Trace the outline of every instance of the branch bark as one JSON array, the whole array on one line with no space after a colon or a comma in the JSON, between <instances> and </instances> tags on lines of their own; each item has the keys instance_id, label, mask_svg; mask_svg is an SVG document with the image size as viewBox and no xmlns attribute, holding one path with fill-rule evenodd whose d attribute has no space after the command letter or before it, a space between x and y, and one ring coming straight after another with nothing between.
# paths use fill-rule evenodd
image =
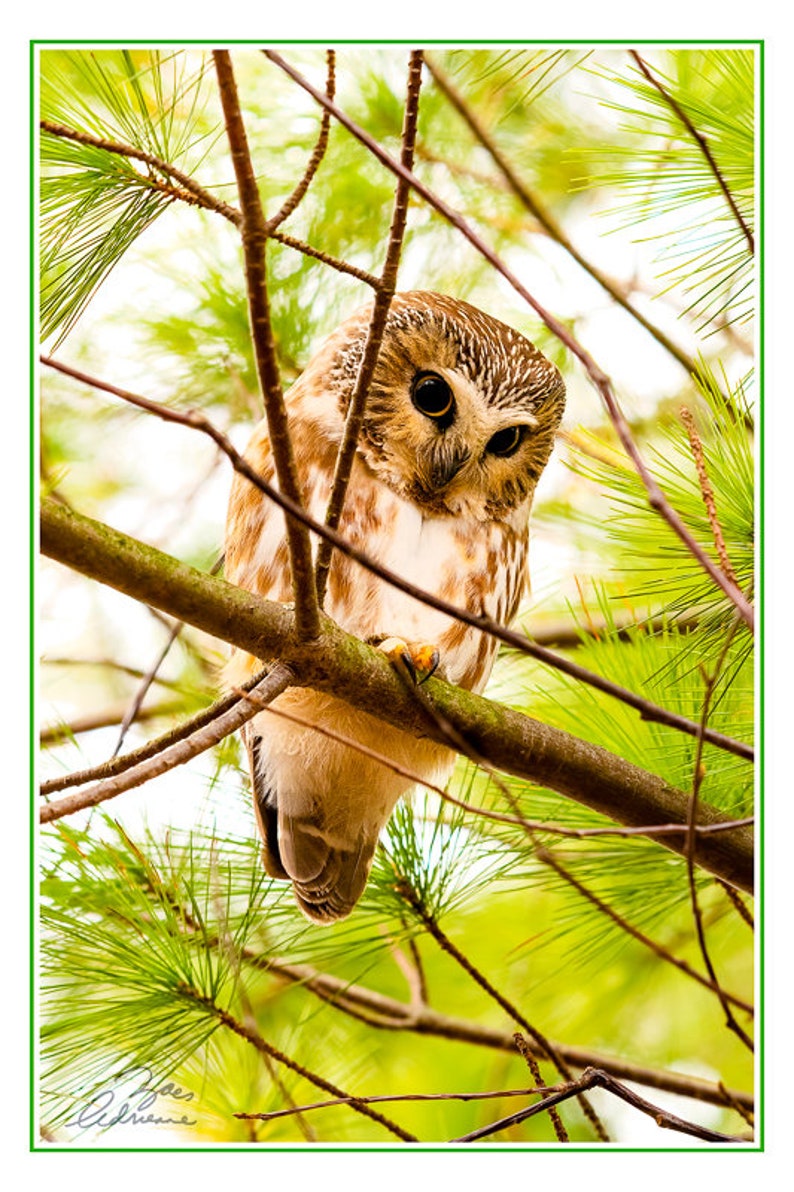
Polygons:
<instances>
[{"instance_id":1,"label":"branch bark","mask_svg":"<svg viewBox=\"0 0 794 1192\"><path fill-rule=\"evenodd\" d=\"M190 567L131 537L45 499L41 507L41 541L43 553L67 566L187 622L268 662L279 660L295 674L295 684L325 691L402 729L446 743L447 739L394 673L384 655L340 630L329 618L321 617L319 638L309 643L298 638L292 611ZM687 822L688 796L652 774L599 747L478 696L431 678L422 688L440 714L495 767L561 793L629 827ZM745 826L723 831L697 834L696 863L733 885L748 892L753 890L753 833ZM698 809L699 824L727 822L728 817L703 802ZM685 855L686 842L673 836L649 836L676 853Z\"/></svg>"}]
</instances>

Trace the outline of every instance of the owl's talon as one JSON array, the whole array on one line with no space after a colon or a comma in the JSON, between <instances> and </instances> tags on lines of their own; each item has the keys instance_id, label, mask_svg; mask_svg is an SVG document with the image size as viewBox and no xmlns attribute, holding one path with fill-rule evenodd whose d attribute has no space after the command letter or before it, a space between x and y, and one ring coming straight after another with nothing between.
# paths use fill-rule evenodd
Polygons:
<instances>
[{"instance_id":1,"label":"owl's talon","mask_svg":"<svg viewBox=\"0 0 794 1192\"><path fill-rule=\"evenodd\" d=\"M425 682L438 668L440 661L440 653L432 643L410 643L396 637L388 637L377 643L379 648L386 656L395 668L406 672L414 684L419 685Z\"/></svg>"}]
</instances>

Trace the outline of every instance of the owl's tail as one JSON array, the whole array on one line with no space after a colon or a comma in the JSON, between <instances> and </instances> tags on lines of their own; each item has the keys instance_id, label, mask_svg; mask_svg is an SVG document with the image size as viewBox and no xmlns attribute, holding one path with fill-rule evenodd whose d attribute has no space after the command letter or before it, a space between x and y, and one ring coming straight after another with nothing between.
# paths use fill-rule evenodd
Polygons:
<instances>
[{"instance_id":1,"label":"owl's tail","mask_svg":"<svg viewBox=\"0 0 794 1192\"><path fill-rule=\"evenodd\" d=\"M370 833L363 825L353 840L347 832L342 840L324 820L320 808L302 814L288 813L279 804L290 800L280 799L268 780L258 755L258 738L252 736L247 743L249 747L256 818L262 840L264 867L273 878L292 881L297 902L303 912L314 922L328 924L345 917L353 910L366 885L378 837L378 825L373 825Z\"/></svg>"}]
</instances>

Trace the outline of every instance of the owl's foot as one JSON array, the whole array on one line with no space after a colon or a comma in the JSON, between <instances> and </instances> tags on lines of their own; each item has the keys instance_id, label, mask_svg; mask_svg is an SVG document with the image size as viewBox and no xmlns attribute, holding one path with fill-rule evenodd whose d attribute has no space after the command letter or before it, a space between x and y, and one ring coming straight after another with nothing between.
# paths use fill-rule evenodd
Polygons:
<instances>
[{"instance_id":1,"label":"owl's foot","mask_svg":"<svg viewBox=\"0 0 794 1192\"><path fill-rule=\"evenodd\" d=\"M431 643L421 642L407 642L397 637L389 637L373 642L384 653L394 667L406 673L415 684L421 684L433 675L440 663L440 655L436 646Z\"/></svg>"}]
</instances>

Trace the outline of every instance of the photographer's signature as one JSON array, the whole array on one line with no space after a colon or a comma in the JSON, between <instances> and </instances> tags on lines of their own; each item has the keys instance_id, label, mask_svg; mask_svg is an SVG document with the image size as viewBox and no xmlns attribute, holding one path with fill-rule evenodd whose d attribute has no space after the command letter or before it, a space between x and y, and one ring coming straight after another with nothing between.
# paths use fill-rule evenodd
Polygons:
<instances>
[{"instance_id":1,"label":"photographer's signature","mask_svg":"<svg viewBox=\"0 0 794 1192\"><path fill-rule=\"evenodd\" d=\"M99 1092L88 1104L79 1109L66 1124L73 1127L106 1129L118 1125L150 1125L191 1126L197 1124L197 1119L190 1118L188 1114L176 1115L167 1102L191 1102L195 1094L169 1081L157 1083L151 1070L145 1067L136 1067L120 1074L117 1079L116 1086Z\"/></svg>"}]
</instances>

